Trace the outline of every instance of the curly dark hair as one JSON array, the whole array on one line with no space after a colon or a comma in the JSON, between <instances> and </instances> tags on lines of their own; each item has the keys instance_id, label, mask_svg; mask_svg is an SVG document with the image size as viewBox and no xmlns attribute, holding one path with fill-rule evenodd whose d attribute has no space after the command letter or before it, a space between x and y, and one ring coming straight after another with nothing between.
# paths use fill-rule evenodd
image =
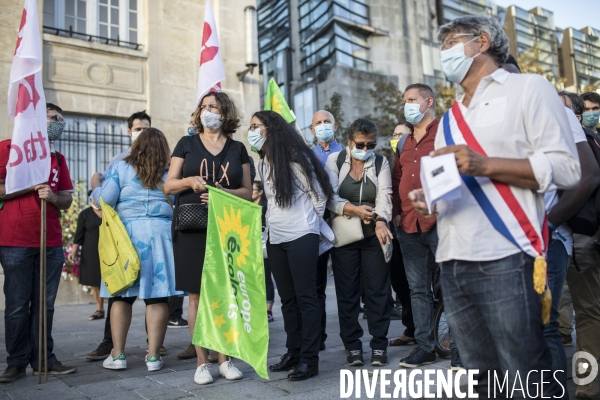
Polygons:
<instances>
[{"instance_id":1,"label":"curly dark hair","mask_svg":"<svg viewBox=\"0 0 600 400\"><path fill-rule=\"evenodd\" d=\"M214 97L223 120L222 129L223 133L228 134L233 134L241 126L236 106L226 93L222 92L209 92L201 98L196 109L192 115L194 118L194 123L198 128L199 133L204 133L204 128L201 121L201 105L205 98L210 97Z\"/></svg>"},{"instance_id":2,"label":"curly dark hair","mask_svg":"<svg viewBox=\"0 0 600 400\"><path fill-rule=\"evenodd\" d=\"M348 139L353 141L356 134L360 134L365 135L373 134L377 135L378 131L376 124L372 121L366 118L358 118L348 127L347 131L347 135Z\"/></svg>"},{"instance_id":3,"label":"curly dark hair","mask_svg":"<svg viewBox=\"0 0 600 400\"><path fill-rule=\"evenodd\" d=\"M317 193L316 184L319 184L328 200L332 197L333 191L327 175L319 160L314 153L306 144L300 135L292 125L287 123L278 113L271 111L260 111L252 115L261 121L267 129L266 140L259 154L262 158L267 157L271 173L275 171L276 178L274 182L276 203L282 207L290 207L294 196L295 184L292 163L298 164L302 173L306 176L312 192Z\"/></svg>"},{"instance_id":4,"label":"curly dark hair","mask_svg":"<svg viewBox=\"0 0 600 400\"><path fill-rule=\"evenodd\" d=\"M162 181L162 177L165 171L165 167L170 163L170 149L166 138L162 132L155 128L147 128L142 130L137 139L132 143L130 154L123 160L134 167L143 186L149 189L154 189Z\"/></svg>"}]
</instances>

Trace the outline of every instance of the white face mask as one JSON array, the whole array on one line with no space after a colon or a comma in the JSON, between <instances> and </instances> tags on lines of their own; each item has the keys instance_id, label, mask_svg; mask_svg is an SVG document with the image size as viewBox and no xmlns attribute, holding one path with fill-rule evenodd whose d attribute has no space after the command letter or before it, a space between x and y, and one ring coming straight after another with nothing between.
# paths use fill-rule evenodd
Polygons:
<instances>
[{"instance_id":1,"label":"white face mask","mask_svg":"<svg viewBox=\"0 0 600 400\"><path fill-rule=\"evenodd\" d=\"M222 125L221 116L221 114L215 114L207 110L205 110L201 115L201 121L203 126L209 130L214 131L218 130Z\"/></svg>"},{"instance_id":2,"label":"white face mask","mask_svg":"<svg viewBox=\"0 0 600 400\"><path fill-rule=\"evenodd\" d=\"M143 130L135 130L137 131L132 131L131 134L132 143L138 138L142 131Z\"/></svg>"},{"instance_id":3,"label":"white face mask","mask_svg":"<svg viewBox=\"0 0 600 400\"><path fill-rule=\"evenodd\" d=\"M479 53L472 57L465 56L464 49L465 45L479 38L477 37L465 43L458 43L451 48L446 50L442 50L440 55L442 71L449 81L459 84L464 80L473 62L474 58L475 58L482 53Z\"/></svg>"}]
</instances>

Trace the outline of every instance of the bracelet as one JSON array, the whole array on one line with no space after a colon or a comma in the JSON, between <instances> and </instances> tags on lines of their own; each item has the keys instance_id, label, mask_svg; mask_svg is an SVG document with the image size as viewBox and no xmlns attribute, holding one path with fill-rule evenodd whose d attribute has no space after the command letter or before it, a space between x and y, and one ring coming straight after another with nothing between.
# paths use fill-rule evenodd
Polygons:
<instances>
[{"instance_id":1,"label":"bracelet","mask_svg":"<svg viewBox=\"0 0 600 400\"><path fill-rule=\"evenodd\" d=\"M375 220L377 222L383 222L387 224L387 220L384 218L380 217Z\"/></svg>"},{"instance_id":2,"label":"bracelet","mask_svg":"<svg viewBox=\"0 0 600 400\"><path fill-rule=\"evenodd\" d=\"M556 227L549 221L548 222L548 227L549 227L551 231L556 231Z\"/></svg>"}]
</instances>

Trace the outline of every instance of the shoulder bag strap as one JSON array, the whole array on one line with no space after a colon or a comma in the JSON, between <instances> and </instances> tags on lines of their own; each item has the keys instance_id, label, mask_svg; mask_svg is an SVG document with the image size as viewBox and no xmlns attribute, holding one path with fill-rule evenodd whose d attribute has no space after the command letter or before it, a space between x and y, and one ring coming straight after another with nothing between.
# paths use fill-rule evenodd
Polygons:
<instances>
[{"instance_id":1,"label":"shoulder bag strap","mask_svg":"<svg viewBox=\"0 0 600 400\"><path fill-rule=\"evenodd\" d=\"M166 193L163 185L162 182L159 182L158 185L162 192L166 200L172 209L174 207L171 201Z\"/></svg>"}]
</instances>

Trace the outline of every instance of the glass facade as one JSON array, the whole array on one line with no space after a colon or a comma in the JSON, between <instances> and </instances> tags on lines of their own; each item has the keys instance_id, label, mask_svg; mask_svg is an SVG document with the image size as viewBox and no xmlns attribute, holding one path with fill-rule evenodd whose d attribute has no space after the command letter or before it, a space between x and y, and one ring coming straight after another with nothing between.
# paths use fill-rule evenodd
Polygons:
<instances>
[{"instance_id":1,"label":"glass facade","mask_svg":"<svg viewBox=\"0 0 600 400\"><path fill-rule=\"evenodd\" d=\"M337 63L361 70L370 71L368 35L360 29L361 25L369 25L369 9L364 1L354 0L300 0L299 5L299 23L300 37L303 44L301 51L301 69L303 81L311 81L321 72L327 70Z\"/></svg>"},{"instance_id":2,"label":"glass facade","mask_svg":"<svg viewBox=\"0 0 600 400\"><path fill-rule=\"evenodd\" d=\"M258 27L260 71L264 79L264 88L261 93L261 101L264 102L264 96L269 79L273 77L281 89L288 102L289 82L291 78L291 51L290 38L291 34L289 8L288 2L279 0L258 0L257 4L258 8Z\"/></svg>"},{"instance_id":3,"label":"glass facade","mask_svg":"<svg viewBox=\"0 0 600 400\"><path fill-rule=\"evenodd\" d=\"M480 15L497 16L497 7L494 0L443 0L443 14L444 24L460 17L467 15Z\"/></svg>"},{"instance_id":4,"label":"glass facade","mask_svg":"<svg viewBox=\"0 0 600 400\"><path fill-rule=\"evenodd\" d=\"M587 28L588 32L586 33L573 29L573 54L575 65L577 84L581 90L587 85L593 85L600 88L600 30L591 28Z\"/></svg>"},{"instance_id":5,"label":"glass facade","mask_svg":"<svg viewBox=\"0 0 600 400\"><path fill-rule=\"evenodd\" d=\"M558 67L558 56L556 38L556 29L554 23L553 13L542 8L538 8L536 13L527 11L515 6L515 25L517 46L519 54L526 52L535 47L540 50L539 54L538 61L545 73L551 73L555 78L559 78Z\"/></svg>"}]
</instances>

